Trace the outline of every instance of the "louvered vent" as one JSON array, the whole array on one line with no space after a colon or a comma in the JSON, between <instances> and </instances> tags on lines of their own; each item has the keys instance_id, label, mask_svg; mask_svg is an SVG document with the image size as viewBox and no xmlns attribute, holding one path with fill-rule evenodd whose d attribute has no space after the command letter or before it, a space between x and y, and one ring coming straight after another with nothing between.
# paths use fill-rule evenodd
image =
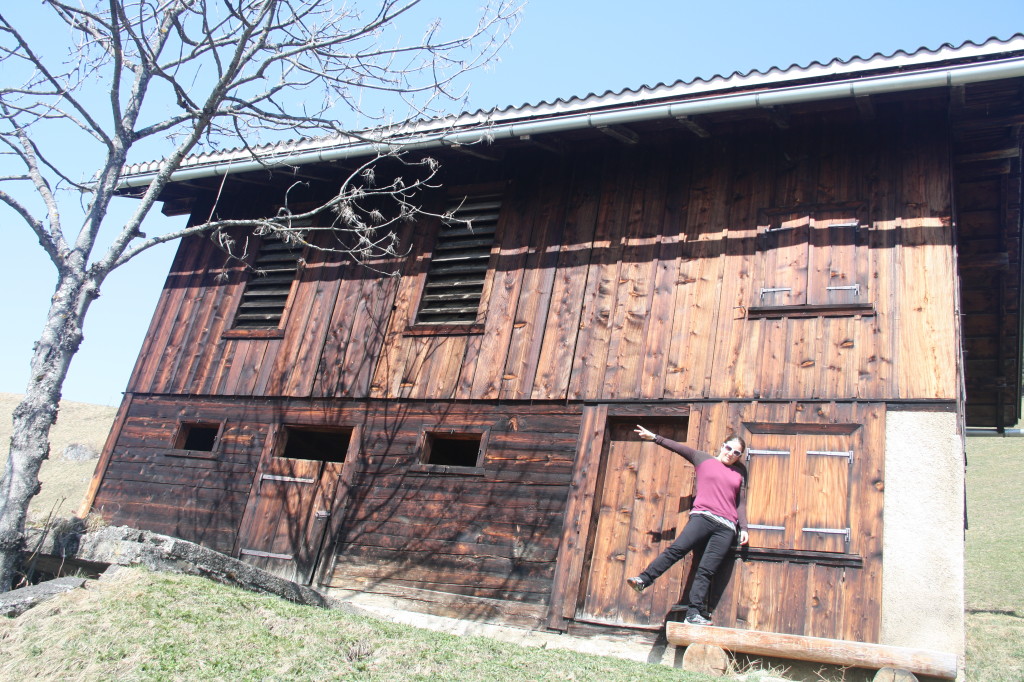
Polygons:
<instances>
[{"instance_id":1,"label":"louvered vent","mask_svg":"<svg viewBox=\"0 0 1024 682\"><path fill-rule=\"evenodd\" d=\"M278 236L265 236L262 241L259 254L253 264L253 270L246 285L234 323L234 329L273 329L278 327L281 321L303 249L298 245L285 244Z\"/></svg>"},{"instance_id":2,"label":"louvered vent","mask_svg":"<svg viewBox=\"0 0 1024 682\"><path fill-rule=\"evenodd\" d=\"M416 320L418 324L470 324L475 322L480 304L491 249L493 245L501 202L501 195L469 196L448 210L454 209L452 219L443 222L434 250Z\"/></svg>"}]
</instances>

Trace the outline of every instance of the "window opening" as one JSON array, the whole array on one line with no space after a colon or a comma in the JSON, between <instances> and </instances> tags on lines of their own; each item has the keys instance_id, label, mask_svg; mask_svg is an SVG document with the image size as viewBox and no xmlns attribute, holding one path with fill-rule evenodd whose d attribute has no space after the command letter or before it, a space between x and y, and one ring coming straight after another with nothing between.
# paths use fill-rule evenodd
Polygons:
<instances>
[{"instance_id":1,"label":"window opening","mask_svg":"<svg viewBox=\"0 0 1024 682\"><path fill-rule=\"evenodd\" d=\"M187 450L199 452L212 452L215 447L220 428L220 424L198 423L184 423L180 425L175 444L175 449Z\"/></svg>"},{"instance_id":2,"label":"window opening","mask_svg":"<svg viewBox=\"0 0 1024 682\"><path fill-rule=\"evenodd\" d=\"M467 196L449 205L446 212L450 217L442 220L427 273L416 319L416 324L472 324L476 321L481 301L491 251L493 247L501 204L501 195L485 195Z\"/></svg>"},{"instance_id":3,"label":"window opening","mask_svg":"<svg viewBox=\"0 0 1024 682\"><path fill-rule=\"evenodd\" d=\"M252 271L246 284L234 322L233 329L274 329L279 328L304 248L300 245L285 243L279 235L267 235L262 238L258 255L252 265Z\"/></svg>"},{"instance_id":4,"label":"window opening","mask_svg":"<svg viewBox=\"0 0 1024 682\"><path fill-rule=\"evenodd\" d=\"M287 458L332 462L344 462L348 450L350 437L350 432L334 429L321 429L302 427L284 426L285 433L284 446L279 456Z\"/></svg>"},{"instance_id":5,"label":"window opening","mask_svg":"<svg viewBox=\"0 0 1024 682\"><path fill-rule=\"evenodd\" d=\"M422 462L429 465L459 467L477 467L482 450L483 434L441 434L428 433L425 445Z\"/></svg>"}]
</instances>

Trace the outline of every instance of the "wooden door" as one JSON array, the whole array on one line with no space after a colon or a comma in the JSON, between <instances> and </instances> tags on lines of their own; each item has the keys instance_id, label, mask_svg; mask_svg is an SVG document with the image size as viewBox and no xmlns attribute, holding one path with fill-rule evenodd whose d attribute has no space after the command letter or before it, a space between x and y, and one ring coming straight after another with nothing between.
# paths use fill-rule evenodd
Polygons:
<instances>
[{"instance_id":1,"label":"wooden door","mask_svg":"<svg viewBox=\"0 0 1024 682\"><path fill-rule=\"evenodd\" d=\"M678 601L689 570L689 558L675 566L641 595L626 586L625 579L638 574L673 541L686 522L693 495L693 469L685 459L653 443L640 440L633 431L636 419L609 422L602 454L602 473L597 484L596 516L590 532L590 547L576 619L623 626L661 627L670 608ZM643 425L666 437L681 441L687 440L686 421L657 422L646 419Z\"/></svg>"},{"instance_id":2,"label":"wooden door","mask_svg":"<svg viewBox=\"0 0 1024 682\"><path fill-rule=\"evenodd\" d=\"M343 462L280 456L275 455L266 459L257 475L239 532L238 553L242 560L294 582L310 584L323 547L339 482L343 472Z\"/></svg>"}]
</instances>

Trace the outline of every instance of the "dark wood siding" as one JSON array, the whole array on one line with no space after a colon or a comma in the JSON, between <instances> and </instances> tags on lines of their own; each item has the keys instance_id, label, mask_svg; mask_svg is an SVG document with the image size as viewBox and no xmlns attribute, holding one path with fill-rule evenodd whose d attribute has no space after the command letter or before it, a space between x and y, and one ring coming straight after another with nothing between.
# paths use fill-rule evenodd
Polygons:
<instances>
[{"instance_id":1,"label":"dark wood siding","mask_svg":"<svg viewBox=\"0 0 1024 682\"><path fill-rule=\"evenodd\" d=\"M957 323L948 147L943 117L908 105L908 123L882 119L867 124L837 113L826 120L812 118L781 133L688 140L681 136L658 146L602 144L555 160L524 155L509 163L497 238L481 305L481 326L458 333L410 333L437 225L429 220L412 227L405 242L413 249L398 278L386 278L359 266L312 256L297 278L282 332L275 338L227 334L246 274L230 267L226 284L216 281L225 257L200 238L183 242L130 388L134 392L252 396L443 399L546 399L575 400L763 398L884 399L956 399L958 391ZM821 217L836 206L855 206L864 219L853 246L825 248L822 229L791 234L798 249L812 248L808 281L816 287L829 278L863 280L867 312L751 315L764 270L785 253L758 232L766 212L800 211ZM827 301L816 294L807 303Z\"/></svg>"},{"instance_id":2,"label":"dark wood siding","mask_svg":"<svg viewBox=\"0 0 1024 682\"><path fill-rule=\"evenodd\" d=\"M131 525L194 540L228 553L238 551L235 542L259 463L278 424L313 425L356 429L363 435L345 485L337 494L346 496L335 520L337 565L326 577L326 585L382 592L408 586L542 605L548 602L578 438L581 408L562 405L507 406L442 403L223 401L135 396L113 450L93 507L110 523ZM481 467L470 471L446 471L420 463L422 436L427 429L437 432L489 431ZM220 445L201 459L172 447L179 421L224 422Z\"/></svg>"}]
</instances>

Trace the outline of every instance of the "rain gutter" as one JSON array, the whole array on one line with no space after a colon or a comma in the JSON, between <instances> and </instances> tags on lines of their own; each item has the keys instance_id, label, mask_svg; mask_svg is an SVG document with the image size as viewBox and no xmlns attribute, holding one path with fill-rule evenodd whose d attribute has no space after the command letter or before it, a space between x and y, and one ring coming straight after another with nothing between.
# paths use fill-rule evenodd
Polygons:
<instances>
[{"instance_id":1,"label":"rain gutter","mask_svg":"<svg viewBox=\"0 0 1024 682\"><path fill-rule=\"evenodd\" d=\"M561 115L501 124L481 124L465 130L437 129L417 135L396 135L389 141L371 142L325 147L303 151L270 153L255 160L248 156L242 159L180 169L172 174L171 183L259 170L280 166L297 166L393 152L466 145L581 129L624 125L655 120L797 104L806 102L953 86L1024 76L1024 57L1018 56L997 61L852 79L835 82L775 88L758 92L723 94L593 113ZM147 172L123 177L119 189L148 185L159 173Z\"/></svg>"}]
</instances>

